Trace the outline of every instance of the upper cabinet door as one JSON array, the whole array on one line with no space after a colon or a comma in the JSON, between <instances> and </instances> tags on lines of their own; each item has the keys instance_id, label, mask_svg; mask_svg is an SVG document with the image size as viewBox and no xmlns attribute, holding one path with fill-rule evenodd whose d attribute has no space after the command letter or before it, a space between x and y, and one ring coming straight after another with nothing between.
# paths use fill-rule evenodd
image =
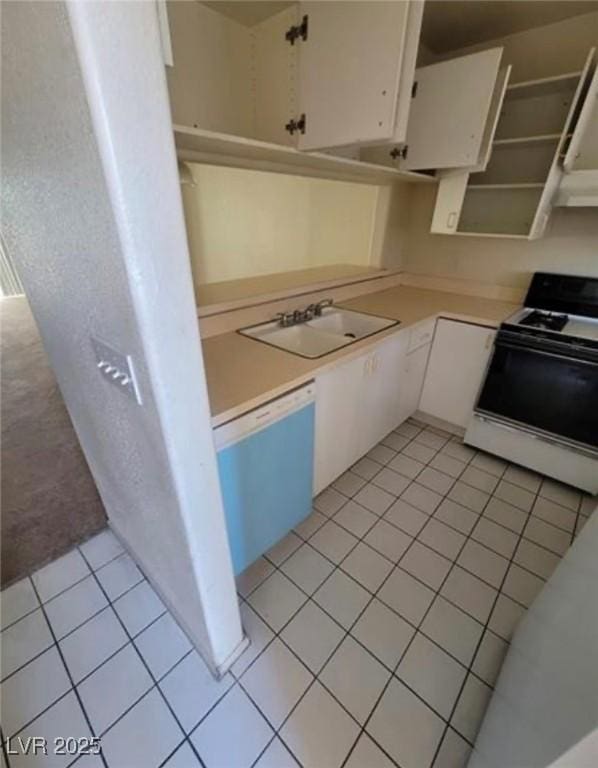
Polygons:
<instances>
[{"instance_id":1,"label":"upper cabinet door","mask_svg":"<svg viewBox=\"0 0 598 768\"><path fill-rule=\"evenodd\" d=\"M410 3L404 0L384 2L362 2L300 2L300 14L307 16L308 25L307 40L299 40L299 115L305 114L305 129L298 137L298 149L312 150L379 142L392 139L394 133L401 76L406 41Z\"/></svg>"},{"instance_id":2,"label":"upper cabinet door","mask_svg":"<svg viewBox=\"0 0 598 768\"><path fill-rule=\"evenodd\" d=\"M503 48L495 48L417 69L415 73L414 93L411 105L408 125L406 155L400 165L401 169L414 170L470 167L478 163L496 88Z\"/></svg>"},{"instance_id":3,"label":"upper cabinet door","mask_svg":"<svg viewBox=\"0 0 598 768\"><path fill-rule=\"evenodd\" d=\"M592 52L592 65L594 70L589 82L585 96L563 163L566 172L598 170L598 67L595 62L595 56Z\"/></svg>"}]
</instances>

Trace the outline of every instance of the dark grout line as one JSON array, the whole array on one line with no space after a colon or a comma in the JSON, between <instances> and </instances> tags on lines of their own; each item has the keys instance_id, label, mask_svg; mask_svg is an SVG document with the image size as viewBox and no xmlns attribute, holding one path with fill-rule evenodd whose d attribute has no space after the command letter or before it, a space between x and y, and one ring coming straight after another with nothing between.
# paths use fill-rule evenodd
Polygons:
<instances>
[{"instance_id":1,"label":"dark grout line","mask_svg":"<svg viewBox=\"0 0 598 768\"><path fill-rule=\"evenodd\" d=\"M284 741L280 734L280 732L286 723L292 716L297 707L313 686L317 680L338 705L356 722L358 727L361 728L361 725L347 708L325 684L319 677L321 673L340 646L350 634L352 629L354 628L376 596L368 590L360 583L349 574L346 574L340 567L342 563L349 557L351 553L363 540L380 519L382 519L382 515L377 515L375 513L371 513L376 515L377 518L363 535L361 538L355 537L357 540L353 547L347 552L345 556L338 564L331 561L334 567L330 574L326 578L318 587L314 592L314 594L331 578L335 571L340 570L360 587L365 590L370 594L370 598L361 611L357 615L351 624L348 629L343 626L330 614L309 595L291 580L290 580L292 584L306 595L308 599L303 603L298 610L293 613L281 628L277 631L269 625L265 618L260 615L260 617L273 633L273 637L270 641L243 672L237 681L239 685L265 718L266 720L278 735L282 742L289 750L294 757L296 757L292 751ZM273 726L249 693L242 684L242 678L253 664L256 662L272 643L276 637L278 638L295 658L306 668L313 678L312 680L303 693L289 712L277 730ZM282 636L282 633L293 620L300 611L310 600L342 629L344 634L325 660L317 674L315 674L309 669L305 663L291 647L287 644ZM370 655L377 661L378 661L377 657L368 649L355 638L351 634L351 638L356 642ZM330 521L353 497L344 497L348 500L339 509L335 510L330 517L324 513L323 513ZM378 592L395 569L396 565L390 571L378 589ZM416 539L412 536L412 540L406 550L400 557L403 557ZM374 738L370 736L376 745L386 754L388 754ZM272 562L273 567L278 571L280 571L287 579L290 578L273 563ZM391 759L394 765L398 765L389 755L387 756ZM356 741L358 740L361 734L361 730L357 737ZM283 565L287 558L279 565ZM391 670L390 680L393 676ZM253 606L249 603L254 611ZM387 669L386 665L382 665ZM358 490L355 495L359 492ZM315 548L311 547L316 551Z\"/></svg>"},{"instance_id":2,"label":"dark grout line","mask_svg":"<svg viewBox=\"0 0 598 768\"><path fill-rule=\"evenodd\" d=\"M300 534L296 534L300 541L299 546L277 564L274 563L265 556L265 560L271 564L273 569L271 573L264 579L247 593L245 597L240 596L241 602L246 602L259 618L272 632L272 636L266 644L246 668L240 673L238 677L230 669L230 675L232 682L230 686L217 700L195 725L190 729L188 735L182 726L160 687L159 683L168 675L186 658L193 652L193 648L186 653L180 659L158 678L155 677L143 657L134 640L147 629L165 615L166 610L144 627L135 635L130 634L114 607L114 603L108 596L97 576L95 571L92 568L90 573L50 599L52 600L67 591L80 582L92 575L95 579L108 601L108 605L104 607L76 628L67 633L66 637L76 631L88 621L95 617L102 611L109 607L112 608L128 639L126 644L121 647L94 669L85 676L77 685L92 674L101 666L125 647L130 641L149 674L153 684L139 699L117 718L104 732L105 734L112 728L136 705L155 688L158 688L159 693L179 726L183 735L183 738L173 751L163 760L163 766L177 750L186 742L187 742L201 765L204 765L197 751L190 740L192 734L205 720L220 703L233 689L237 684L240 687L253 703L273 730L273 735L253 764L257 763L263 754L269 747L276 738L277 735L285 745L296 760L299 760L280 736L280 731L304 698L314 685L316 680L320 683L333 699L358 725L359 731L353 744L343 763L343 766L349 758L361 736L366 730L367 724L371 718L387 688L393 679L398 679L404 685L431 710L435 712L434 708L413 689L398 677L397 671L405 655L418 633L427 637L421 628L429 612L440 594L440 592L449 576L457 565L457 561L467 542L471 539L503 559L508 559L503 555L493 550L481 542L477 542L472 536L484 514L484 511L491 498L494 498L494 493L487 494L489 497L483 509L480 513L474 510L468 510L477 515L477 519L468 534L435 517L438 507L430 514L422 510L418 510L427 516L427 520L414 537L412 533L405 531L393 523L385 517L389 509L413 484L425 468L429 467L432 461L441 453L445 453L444 448L451 442L459 442L460 438L457 436L452 436L447 438L441 447L430 449L435 451L433 456L428 461L424 463L423 467L418 473L415 478L407 478L409 483L399 496L395 496L392 492L391 494L394 498L388 508L381 514L372 511L363 506L364 510L373 515L375 519L373 521L361 536L356 536L354 532L346 528L339 522L335 518L346 505L350 501L352 501L362 488L371 483L375 486L378 487L374 480L380 473L383 469L388 468L388 464L397 456L402 453L407 446L414 442L418 442L415 438L421 434L422 429L409 439L407 436L401 435L407 439L407 442L399 451L389 446L384 446L393 452L393 456L384 464L368 456L372 449L366 455L368 459L376 464L380 467L370 478L363 478L358 473L354 473L364 481L363 485L357 490L353 496L348 496L337 488L333 484L327 488L333 488L335 492L343 496L345 500L339 508L335 510L330 514L322 512L315 507L315 511L318 511L324 518L323 526L329 521L335 522L342 530L346 531L355 538L354 544L341 559L338 563L333 561L326 555L318 550L311 544L309 539L313 537L322 526L311 533L308 539L304 539ZM398 569L404 572L404 568L400 568L400 563L405 556L409 551L416 540L422 546L426 547L436 555L442 557L451 562L451 566L446 574L437 590L435 590L416 576L407 572L410 576L426 586L426 588L432 591L434 595L428 607L417 625L406 619L396 610L382 601L382 604L394 614L398 616L415 630L401 657L393 669L389 667L383 662L368 648L364 645L355 637L351 633L364 614L375 599L380 600L378 594L392 574ZM308 670L312 678L310 683L294 705L278 728L275 728L256 703L243 685L241 679L245 674L270 646L277 637L287 650ZM381 693L370 712L370 713L363 727L347 709L343 703L329 690L320 678L320 675L330 660L336 653L341 644L346 640L348 636L362 648L383 667L386 671L391 673L388 680ZM341 628L343 632L341 639L335 646L322 665L316 675L309 669L305 663L284 640L282 633L290 623L305 606L310 601L315 605ZM278 631L274 630L262 616L254 609L249 600L252 594L269 578L277 572L282 573L283 576L291 582L291 584L306 596L306 600L301 605L281 627ZM353 620L348 629L343 626L325 609L316 602L314 596L317 592L333 575L339 569L341 573L367 592L369 597L366 603ZM470 675L472 675L482 682L487 688L493 689L488 683L473 672L472 667L475 662L481 644L487 632L489 632L498 637L504 642L508 643L506 640L489 628L489 624L496 604L502 592L502 588L513 563L520 544L524 537L524 534L531 516L533 512L519 509L527 516L521 531L518 534L505 526L501 526L518 537L512 556L508 560L508 565L500 585L498 589L482 579L476 574L472 573L471 575L496 591L496 595L486 621L483 625L477 618L472 616L462 608L454 603L443 595L442 596L445 600L456 608L465 615L476 621L483 628L479 640L473 652L469 666L466 669L466 673L462 685L456 698L448 720L443 716L438 713L436 713L446 724L441 738L438 745L434 759L435 760L438 752L442 745L444 739L450 727L463 738L462 734L450 725L450 721L454 715L454 712L458 704L466 683ZM293 556L305 544L333 565L333 567L330 573L316 589L310 594L307 593L287 575L282 568L289 558ZM349 573L344 570L342 566L349 556L362 543L391 565L392 567L386 577L378 587L374 593L367 587L366 587ZM364 539L374 527L378 524L380 520L383 520L404 534L410 537L411 541L405 550L397 560L393 561L370 545ZM429 525L430 520L435 520L440 523L446 525L460 534L464 539L462 545L454 559L448 558L442 553L438 552L424 543L419 538ZM40 600L40 605L10 624L6 628L16 623L32 613L40 607L43 611L54 639L54 643L57 647L70 680L73 687L51 704L41 713L37 714L34 720L39 717L51 707L55 705L60 700L69 694L70 690L74 690L82 710L91 729L91 724L78 694L77 687L74 683L62 654L58 642L45 613L44 606ZM465 482L459 479L469 466L471 466L474 459L480 452L474 451L468 461L464 461L446 453L447 457L463 464L464 468L458 477L454 477L442 472L442 470L435 469L452 480L452 484L446 493L442 494L434 489L427 489L435 492L444 499L448 498L450 491L458 481ZM447 654L465 668L464 664L431 638L427 638L445 653ZM580 496L575 525L573 531L572 538L574 538L581 512L582 500ZM506 466L498 477L492 473L486 473L497 479L497 485L503 477L507 469L511 464L505 462ZM394 765L398 765L396 761L382 748L380 744L368 734L385 755L387 755ZM122 551L113 558L100 566L99 570L110 563L114 560L123 555ZM558 553L554 553L531 539L532 543L559 557L563 557ZM139 585L140 581L127 589L123 594L118 596L115 601ZM541 483L539 488L535 495L534 501L532 505L532 509L540 495ZM515 564L543 580L544 578L536 574L517 563ZM488 518L483 518L500 526L502 524ZM89 568L89 563L81 551L81 555ZM31 724L29 723L20 728L19 732ZM514 602L520 604L508 595L504 595ZM39 595L33 584L37 599L39 600ZM10 674L14 674L25 666L24 665ZM537 518L549 525L552 524L540 518ZM401 473L396 470L391 470L403 477ZM49 649L44 649L38 656L47 651ZM353 471L354 465L346 471ZM380 488L389 494L390 492L384 488ZM474 489L483 493L487 493L478 489ZM376 445L385 444L382 441ZM478 468L484 473L486 470ZM470 744L469 739L464 740ZM34 660L30 659L27 664ZM103 755L101 759L105 762ZM464 570L470 573L465 567ZM76 756L76 761L80 756ZM558 528L557 525L552 527ZM529 489L525 489L530 493ZM459 563L459 567L462 567Z\"/></svg>"},{"instance_id":3,"label":"dark grout line","mask_svg":"<svg viewBox=\"0 0 598 768\"><path fill-rule=\"evenodd\" d=\"M95 737L98 735L93 727L80 695L67 664L62 650L59 645L55 632L49 621L44 605L42 605L42 609L44 617L47 623L62 664L71 685L71 689L64 694L61 698L66 698L71 691L73 691L91 733ZM99 756L105 768L108 768L106 760L100 747ZM32 579L33 588L39 601L40 596ZM81 756L77 755L69 764L70 765ZM40 715L39 713L31 722L34 722ZM48 711L49 707L44 711ZM24 726L21 730L28 726Z\"/></svg>"},{"instance_id":4,"label":"dark grout line","mask_svg":"<svg viewBox=\"0 0 598 768\"><path fill-rule=\"evenodd\" d=\"M413 544L417 537L413 537L409 537L412 539L409 545L401 555L398 561L394 565L376 591L376 593L372 593L360 583L355 579L351 579L363 589L365 589L370 594L370 598L366 604L363 608L357 615L353 621L348 629L340 625L344 632L345 633L339 642L334 648L325 661L318 673L314 677L314 678L310 684L303 693L289 713L281 725L279 729L280 730L291 716L301 701L307 694L313 685L316 679L320 683L331 696L349 715L357 724L360 729L361 729L353 746L345 760L348 759L355 745L359 739L362 733L365 729L365 725L364 728L347 709L341 701L337 699L336 695L331 691L319 677L320 674L335 653L348 636L350 635L352 639L356 642L370 655L375 659L379 661L375 655L356 638L351 634L351 632L375 598L393 572L396 570L400 561L407 553ZM295 617L299 611L303 608L306 603L304 602L300 608L294 613L280 629L277 633L271 626L270 629L275 633L272 639L256 658L251 663L244 671L241 676L242 677L245 673L257 660L266 649L273 641L275 637L279 637L280 640L288 649L298 660L303 666L306 666L302 659L295 653L293 649L288 646L281 634L288 625ZM378 521L383 518L383 515L377 515L378 520L377 519L370 527L357 542L347 553L343 559L337 564L332 564L336 566L334 569L322 583L317 589L319 589L333 574L336 570L340 569L342 570L341 566L344 561L349 557L351 553L365 537L369 532L370 529L376 525ZM425 619L425 617L430 609L444 582L452 569L448 570L446 575L435 596L431 602L426 612L417 626L421 626L421 625ZM416 631L412 637L402 656L397 665L394 669L396 670L398 666L401 662L410 645L417 633L417 627ZM312 601L327 615L338 624L338 622L331 615L314 600ZM433 711L434 711L432 707L415 691L410 688L411 692L415 695L429 707ZM387 683L383 690L381 697L394 676L392 669L391 674ZM386 754L388 754L374 738L369 734L368 734L380 749ZM328 518L329 520L333 518L336 514L338 514L344 505L341 506L341 507L333 512L331 517ZM393 609L389 606L386 606L397 615L404 620L404 618ZM253 702L253 700L249 694L242 685L241 681L239 680L240 685L250 698ZM377 705L380 699L378 699L374 707L370 713L370 717ZM297 588L301 589L299 585L295 585L295 583L291 581ZM353 498L351 497L347 497L347 502ZM420 529L422 530L426 527L427 523ZM382 665L388 670L390 669L384 664ZM277 566L273 564L277 571L279 570ZM312 599L311 596L308 596L308 601ZM432 515L428 515L429 519L432 519ZM267 622L264 618L260 616L265 622L267 625ZM313 674L308 667L308 671L313 675ZM383 557L385 557L381 553L377 553ZM396 761L392 760L392 761L396 766ZM425 586L429 589L432 589L427 585ZM412 626L414 625L410 622L407 622ZM438 449L436 453L437 453L442 449ZM284 561L279 564L284 565ZM351 578L350 574L345 574ZM389 508L393 505L390 503ZM437 646L443 650L441 646ZM404 682L403 684L409 688ZM283 571L283 575L287 576L286 575ZM336 491L340 494L342 492ZM471 459L476 455L474 454ZM386 605L383 601L381 602ZM375 475L371 478L375 477ZM462 666L461 662L459 662ZM355 492L358 493L359 491ZM267 579L263 580L266 581ZM257 589L258 587L254 588ZM279 735L280 738L280 732Z\"/></svg>"},{"instance_id":5,"label":"dark grout line","mask_svg":"<svg viewBox=\"0 0 598 768\"><path fill-rule=\"evenodd\" d=\"M434 765L447 732L455 713L469 677L473 673L472 669L486 632L490 629L489 625L496 606L500 597L503 593L503 587L514 561L513 559L521 541L525 530L531 516L531 511L538 497L536 492L535 498L527 514L527 518L523 526L516 546L512 556L509 560L509 565L504 575L489 613L487 620L484 625L484 629L477 644L465 677L459 691L450 714L448 724L439 742L433 759L431 765ZM484 712L480 721L476 736L482 723L485 712ZM463 734L454 727L452 728L463 738L465 738ZM465 739L470 745L469 739ZM495 686L489 687L493 690Z\"/></svg>"},{"instance_id":6,"label":"dark grout line","mask_svg":"<svg viewBox=\"0 0 598 768\"><path fill-rule=\"evenodd\" d=\"M396 679L406 687L424 703L429 709L440 717L442 721L446 723L445 729L438 744L439 749L450 722L453 713L451 710L451 715L448 720L435 711L433 707L396 674L402 662L412 645L425 620L453 569L455 560L452 567L448 570L437 589L434 596L417 625L416 631L412 636L405 648L398 661L391 676L382 690L362 727L360 732L351 749L343 762L341 768L345 766L362 734L367 731L368 724L383 698L391 682ZM411 544L399 560L396 567L400 567L400 562L410 549ZM464 540L457 556L457 559L463 549L469 537ZM471 660L473 661L477 652L477 645ZM462 691L462 688L458 694L456 701L459 699ZM428 524L427 522L421 530L420 533L425 529ZM436 757L436 753L433 758L432 765ZM467 673L464 678L464 683L467 678Z\"/></svg>"},{"instance_id":7,"label":"dark grout line","mask_svg":"<svg viewBox=\"0 0 598 768\"><path fill-rule=\"evenodd\" d=\"M144 698L151 693L151 691L156 690L180 729L184 738L187 735L174 710L158 683L152 671L133 639L127 627L115 608L114 611L117 618L132 647L146 670L153 684L142 696L129 707L107 728L103 731L102 736L109 732L120 721ZM94 570L93 574L97 584L104 594L111 606L113 604ZM204 764L192 743L189 742L190 747L196 756L201 766L205 768ZM84 558L85 562L89 564L82 551L80 555ZM145 574L139 569L145 579Z\"/></svg>"}]
</instances>

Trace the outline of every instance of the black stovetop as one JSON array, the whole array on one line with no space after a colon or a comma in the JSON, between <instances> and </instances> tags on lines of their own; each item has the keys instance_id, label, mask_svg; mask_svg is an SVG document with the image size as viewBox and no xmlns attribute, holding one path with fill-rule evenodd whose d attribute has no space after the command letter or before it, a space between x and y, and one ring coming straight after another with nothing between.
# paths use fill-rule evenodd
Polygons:
<instances>
[{"instance_id":1,"label":"black stovetop","mask_svg":"<svg viewBox=\"0 0 598 768\"><path fill-rule=\"evenodd\" d=\"M519 320L519 324L537 328L559 332L563 329L569 320L568 314L558 314L537 310L532 310Z\"/></svg>"}]
</instances>

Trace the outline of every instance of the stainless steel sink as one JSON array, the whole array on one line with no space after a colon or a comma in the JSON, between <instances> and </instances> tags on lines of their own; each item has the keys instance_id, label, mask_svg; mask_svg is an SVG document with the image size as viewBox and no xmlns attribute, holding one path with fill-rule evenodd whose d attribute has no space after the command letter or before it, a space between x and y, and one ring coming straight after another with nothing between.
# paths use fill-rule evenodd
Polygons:
<instances>
[{"instance_id":1,"label":"stainless steel sink","mask_svg":"<svg viewBox=\"0 0 598 768\"><path fill-rule=\"evenodd\" d=\"M324 310L320 316L306 322L283 328L276 320L240 330L241 334L284 350L311 359L321 357L361 339L397 324L399 321L333 307Z\"/></svg>"}]
</instances>

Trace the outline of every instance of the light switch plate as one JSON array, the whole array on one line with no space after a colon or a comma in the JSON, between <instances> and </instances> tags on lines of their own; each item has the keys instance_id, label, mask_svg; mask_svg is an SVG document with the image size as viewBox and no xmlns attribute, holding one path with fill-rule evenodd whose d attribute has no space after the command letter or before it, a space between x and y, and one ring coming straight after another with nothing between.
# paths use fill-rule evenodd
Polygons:
<instances>
[{"instance_id":1,"label":"light switch plate","mask_svg":"<svg viewBox=\"0 0 598 768\"><path fill-rule=\"evenodd\" d=\"M107 343L95 337L91 337L91 341L96 357L96 366L103 377L120 391L132 398L141 406L142 400L137 383L132 359L130 355L120 352Z\"/></svg>"}]
</instances>

